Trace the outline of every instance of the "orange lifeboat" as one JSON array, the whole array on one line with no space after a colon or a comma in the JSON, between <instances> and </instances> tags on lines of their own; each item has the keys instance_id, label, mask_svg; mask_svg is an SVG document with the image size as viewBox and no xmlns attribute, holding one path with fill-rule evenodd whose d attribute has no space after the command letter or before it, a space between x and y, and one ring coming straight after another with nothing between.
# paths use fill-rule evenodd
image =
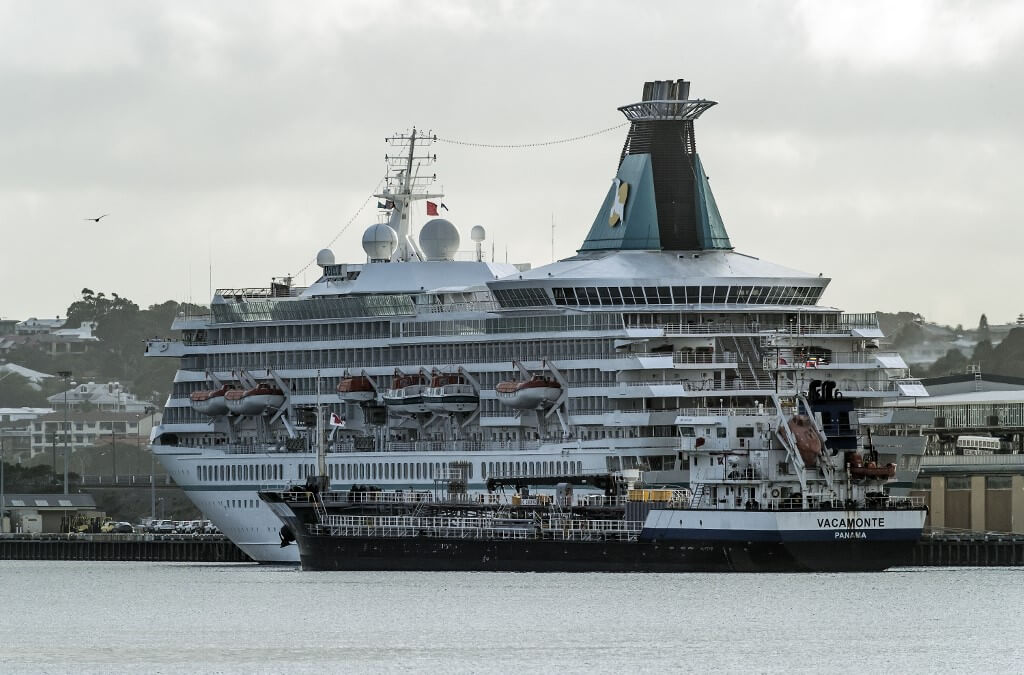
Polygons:
<instances>
[{"instance_id":1,"label":"orange lifeboat","mask_svg":"<svg viewBox=\"0 0 1024 675\"><path fill-rule=\"evenodd\" d=\"M424 378L421 374L407 375L396 372L392 382L392 387L385 392L382 397L384 404L391 410L404 413L421 413L429 411L423 399L425 392L428 388Z\"/></svg>"},{"instance_id":2,"label":"orange lifeboat","mask_svg":"<svg viewBox=\"0 0 1024 675\"><path fill-rule=\"evenodd\" d=\"M190 398L190 404L193 409L202 414L213 416L219 416L226 415L229 411L225 399L225 395L234 388L229 385L224 385L218 389L198 391L191 393Z\"/></svg>"},{"instance_id":3,"label":"orange lifeboat","mask_svg":"<svg viewBox=\"0 0 1024 675\"><path fill-rule=\"evenodd\" d=\"M251 389L247 390L234 389L226 393L224 397L227 408L232 414L250 416L259 415L273 409L278 409L284 402L284 393L279 387L266 383L262 383Z\"/></svg>"},{"instance_id":4,"label":"orange lifeboat","mask_svg":"<svg viewBox=\"0 0 1024 675\"><path fill-rule=\"evenodd\" d=\"M374 400L376 397L376 391L369 377L362 375L357 376L347 376L342 378L339 382L336 389L341 399L350 402L362 402Z\"/></svg>"},{"instance_id":5,"label":"orange lifeboat","mask_svg":"<svg viewBox=\"0 0 1024 675\"><path fill-rule=\"evenodd\" d=\"M426 391L424 395L424 401L428 409L439 412L469 412L476 409L479 405L479 395L472 385L468 384L462 375L454 373L435 373L431 379L430 387Z\"/></svg>"},{"instance_id":6,"label":"orange lifeboat","mask_svg":"<svg viewBox=\"0 0 1024 675\"><path fill-rule=\"evenodd\" d=\"M525 381L505 381L497 383L495 390L498 401L507 406L517 409L537 409L549 407L557 401L562 392L561 384L552 378L536 375Z\"/></svg>"},{"instance_id":7,"label":"orange lifeboat","mask_svg":"<svg viewBox=\"0 0 1024 675\"><path fill-rule=\"evenodd\" d=\"M848 465L848 470L851 476L855 478L887 479L895 477L896 465L892 463L887 464L884 466L879 466L873 461L864 462L861 454L856 452L846 453L846 461Z\"/></svg>"},{"instance_id":8,"label":"orange lifeboat","mask_svg":"<svg viewBox=\"0 0 1024 675\"><path fill-rule=\"evenodd\" d=\"M795 415L789 419L787 424L796 441L797 448L805 465L809 467L815 467L822 450L822 442L815 430L810 419L805 415Z\"/></svg>"}]
</instances>

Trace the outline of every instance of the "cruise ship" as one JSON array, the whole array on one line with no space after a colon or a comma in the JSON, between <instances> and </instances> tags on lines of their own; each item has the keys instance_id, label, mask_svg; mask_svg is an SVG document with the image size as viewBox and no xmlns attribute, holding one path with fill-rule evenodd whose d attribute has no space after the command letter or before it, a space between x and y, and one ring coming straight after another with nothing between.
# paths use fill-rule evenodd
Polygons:
<instances>
[{"instance_id":1,"label":"cruise ship","mask_svg":"<svg viewBox=\"0 0 1024 675\"><path fill-rule=\"evenodd\" d=\"M339 263L327 248L316 256L321 275L310 287L296 287L289 278L274 279L267 288L218 289L205 316L180 315L171 327L181 337L147 341L146 355L181 360L161 423L151 434L151 449L198 508L250 556L260 562L296 562L297 548L281 545L280 522L257 495L317 476L317 446L326 443L327 472L334 485L369 484L385 490L434 489L457 471L471 491L484 491L487 480L505 476L639 475L649 484L687 485L693 434L723 434L726 427L695 427L693 419L755 415L771 404L817 393L857 401L857 418L820 420L829 437L876 453L879 465L895 464L894 486L906 488L915 477L924 442L918 422L878 407L884 398L928 395L900 356L879 346L883 337L874 314L852 314L818 303L830 280L734 250L697 150L694 122L716 102L691 98L689 81L645 82L641 101L619 108L630 124L612 181L575 256L537 268L484 260L486 232L478 225L468 233L475 252L459 260L463 230L437 215L444 196L433 190L434 135L413 129L390 137L378 219L363 235L364 261ZM736 444L771 443L772 429L738 427Z\"/></svg>"}]
</instances>

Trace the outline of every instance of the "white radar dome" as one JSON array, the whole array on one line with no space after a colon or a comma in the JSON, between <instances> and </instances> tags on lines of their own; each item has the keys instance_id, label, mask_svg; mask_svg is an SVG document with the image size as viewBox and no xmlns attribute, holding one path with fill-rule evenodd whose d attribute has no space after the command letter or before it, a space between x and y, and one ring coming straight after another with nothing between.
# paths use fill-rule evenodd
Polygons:
<instances>
[{"instance_id":1,"label":"white radar dome","mask_svg":"<svg viewBox=\"0 0 1024 675\"><path fill-rule=\"evenodd\" d=\"M460 236L455 226L448 220L437 218L425 223L418 236L420 247L429 261L446 260L452 260L459 247Z\"/></svg>"},{"instance_id":2,"label":"white radar dome","mask_svg":"<svg viewBox=\"0 0 1024 675\"><path fill-rule=\"evenodd\" d=\"M484 227L480 225L476 225L472 227L470 235L473 242L481 242L485 240L486 234Z\"/></svg>"},{"instance_id":3,"label":"white radar dome","mask_svg":"<svg viewBox=\"0 0 1024 675\"><path fill-rule=\"evenodd\" d=\"M372 260L383 260L390 259L398 244L398 238L396 232L386 224L379 223L369 227L362 236L362 246L367 256Z\"/></svg>"},{"instance_id":4,"label":"white radar dome","mask_svg":"<svg viewBox=\"0 0 1024 675\"><path fill-rule=\"evenodd\" d=\"M319 251L316 257L316 264L321 267L329 266L335 264L335 257L333 251L326 248Z\"/></svg>"}]
</instances>

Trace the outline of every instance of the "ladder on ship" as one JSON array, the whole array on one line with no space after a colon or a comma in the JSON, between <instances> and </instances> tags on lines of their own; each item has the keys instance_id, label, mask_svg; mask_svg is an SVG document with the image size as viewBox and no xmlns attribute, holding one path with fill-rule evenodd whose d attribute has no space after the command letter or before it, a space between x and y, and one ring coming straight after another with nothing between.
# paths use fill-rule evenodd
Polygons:
<instances>
[{"instance_id":1,"label":"ladder on ship","mask_svg":"<svg viewBox=\"0 0 1024 675\"><path fill-rule=\"evenodd\" d=\"M698 508L706 495L706 484L702 483L695 486L695 488L689 502L689 508Z\"/></svg>"}]
</instances>

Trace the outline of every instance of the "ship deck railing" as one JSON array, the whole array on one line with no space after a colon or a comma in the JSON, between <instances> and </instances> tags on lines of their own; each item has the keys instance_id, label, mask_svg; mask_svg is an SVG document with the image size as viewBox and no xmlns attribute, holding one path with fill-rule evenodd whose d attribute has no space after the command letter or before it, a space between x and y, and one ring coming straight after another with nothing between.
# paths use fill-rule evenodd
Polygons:
<instances>
[{"instance_id":1,"label":"ship deck railing","mask_svg":"<svg viewBox=\"0 0 1024 675\"><path fill-rule=\"evenodd\" d=\"M320 523L306 525L310 534L322 536L395 537L428 537L466 539L544 539L564 541L615 540L627 541L636 539L643 527L643 522L610 519L602 520L558 518L526 519L505 519L498 517L477 517L357 516L327 514Z\"/></svg>"},{"instance_id":2,"label":"ship deck railing","mask_svg":"<svg viewBox=\"0 0 1024 675\"><path fill-rule=\"evenodd\" d=\"M789 497L770 498L757 500L757 506L748 510L769 511L844 511L849 509L841 500L832 501L828 495L821 494L807 495L820 506L803 507L801 499ZM926 507L925 497L919 496L883 496L857 502L856 509L885 510L918 510ZM714 502L710 501L705 494L698 499L669 502L664 508L675 510L718 510L731 511L746 510L746 500L720 499ZM725 480L720 483L708 481L708 485L731 485L735 481ZM830 502L831 506L822 506L826 502Z\"/></svg>"}]
</instances>

